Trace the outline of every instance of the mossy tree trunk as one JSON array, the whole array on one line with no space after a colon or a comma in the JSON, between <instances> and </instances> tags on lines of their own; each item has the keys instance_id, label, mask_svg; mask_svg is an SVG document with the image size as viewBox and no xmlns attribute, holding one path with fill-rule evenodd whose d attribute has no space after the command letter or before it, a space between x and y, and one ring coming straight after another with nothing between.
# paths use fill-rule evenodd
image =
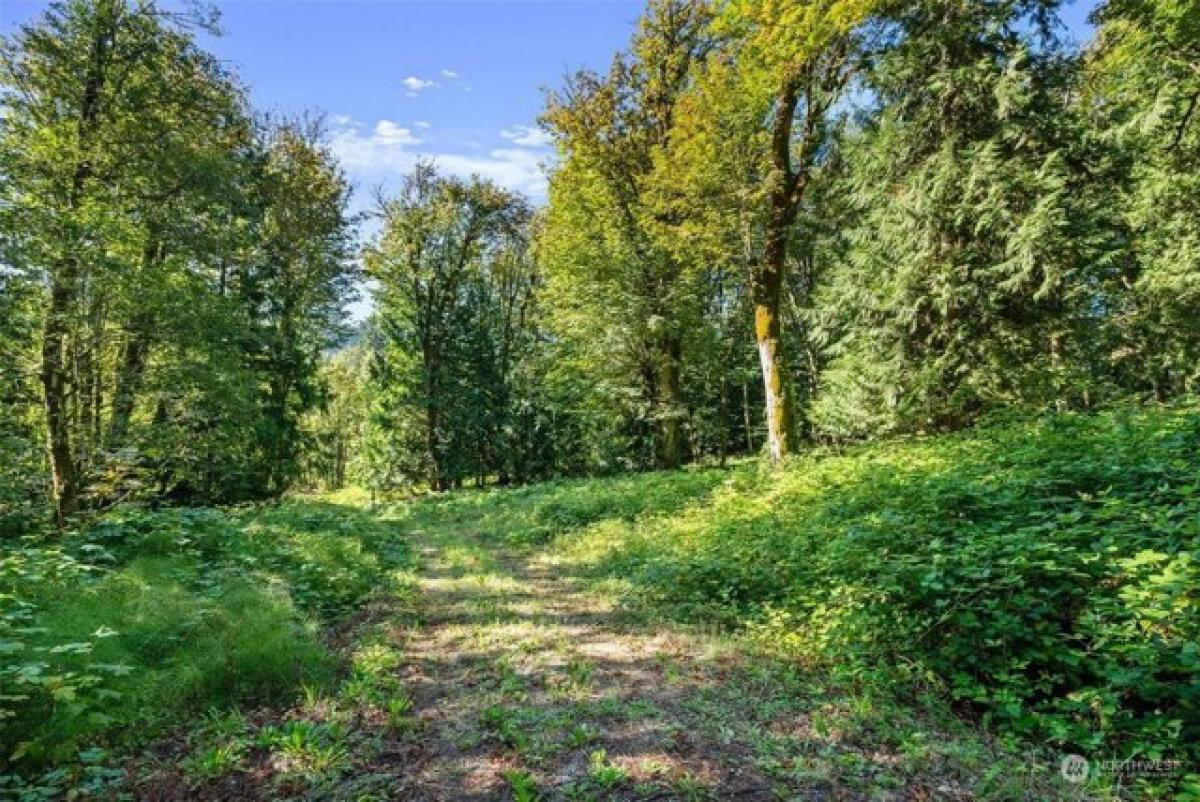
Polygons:
<instances>
[{"instance_id":1,"label":"mossy tree trunk","mask_svg":"<svg viewBox=\"0 0 1200 802\"><path fill-rule=\"evenodd\" d=\"M771 133L771 170L768 177L769 201L766 223L766 241L762 259L752 267L751 287L755 313L755 331L764 385L765 414L770 455L773 462L778 462L794 450L794 416L782 340L782 290L787 261L787 243L789 231L795 220L804 186L801 173L794 170L792 164L792 129L799 99L800 83L798 77L784 81L776 101ZM812 108L807 103L805 142L808 138Z\"/></svg>"},{"instance_id":2,"label":"mossy tree trunk","mask_svg":"<svg viewBox=\"0 0 1200 802\"><path fill-rule=\"evenodd\" d=\"M776 271L764 271L754 282L755 330L764 385L765 415L768 431L768 444L771 460L777 462L793 451L793 414L781 338L781 329L779 312L780 276Z\"/></svg>"}]
</instances>

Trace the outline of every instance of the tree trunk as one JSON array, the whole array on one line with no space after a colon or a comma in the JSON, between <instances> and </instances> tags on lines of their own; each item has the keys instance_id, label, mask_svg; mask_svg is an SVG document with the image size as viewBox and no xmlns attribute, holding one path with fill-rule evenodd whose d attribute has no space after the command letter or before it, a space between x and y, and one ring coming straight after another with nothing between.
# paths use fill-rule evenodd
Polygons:
<instances>
[{"instance_id":1,"label":"tree trunk","mask_svg":"<svg viewBox=\"0 0 1200 802\"><path fill-rule=\"evenodd\" d=\"M93 279L91 287L81 288L80 297L87 309L86 322L78 336L76 351L77 365L75 377L77 404L77 416L74 429L77 439L74 445L76 463L81 471L87 471L95 462L102 446L101 429L101 414L103 390L101 373L103 348L103 304L96 286L98 282Z\"/></svg>"},{"instance_id":2,"label":"tree trunk","mask_svg":"<svg viewBox=\"0 0 1200 802\"><path fill-rule=\"evenodd\" d=\"M439 492L448 489L446 479L442 469L442 459L441 450L438 443L438 432L440 425L438 410L435 402L426 403L426 449L429 461L429 479L431 488Z\"/></svg>"},{"instance_id":3,"label":"tree trunk","mask_svg":"<svg viewBox=\"0 0 1200 802\"><path fill-rule=\"evenodd\" d=\"M69 333L68 322L79 291L80 263L72 242L67 245L67 253L55 269L50 269L49 294L44 322L40 373L43 390L47 432L47 447L51 473L51 491L56 523L61 528L70 514L76 509L80 489L79 472L71 444L68 371L66 345ZM80 156L73 170L66 208L68 214L75 215L93 171L91 160L92 141L99 123L101 98L116 25L116 9L105 5L91 43L89 63L83 82L77 129L77 149Z\"/></svg>"},{"instance_id":4,"label":"tree trunk","mask_svg":"<svg viewBox=\"0 0 1200 802\"><path fill-rule=\"evenodd\" d=\"M772 123L771 142L772 171L769 180L769 207L766 223L764 255L762 261L754 266L751 281L752 298L755 308L755 329L764 384L765 404L769 448L772 462L777 463L793 451L794 423L781 335L782 288L786 265L788 233L795 220L804 184L792 166L792 128L799 97L798 76L786 81L780 90ZM812 108L806 108L806 127L811 124Z\"/></svg>"},{"instance_id":5,"label":"tree trunk","mask_svg":"<svg viewBox=\"0 0 1200 802\"><path fill-rule=\"evenodd\" d=\"M107 448L116 449L123 445L134 407L136 396L141 384L149 349L149 336L144 327L139 324L123 347L120 365L112 401L113 405L107 439Z\"/></svg>"},{"instance_id":6,"label":"tree trunk","mask_svg":"<svg viewBox=\"0 0 1200 802\"><path fill-rule=\"evenodd\" d=\"M750 408L748 383L742 382L742 407L745 442L747 451L752 453L755 449L751 412Z\"/></svg>"},{"instance_id":7,"label":"tree trunk","mask_svg":"<svg viewBox=\"0 0 1200 802\"><path fill-rule=\"evenodd\" d=\"M727 381L723 372L719 381L719 417L718 434L719 466L724 468L727 460L728 442L728 396Z\"/></svg>"},{"instance_id":8,"label":"tree trunk","mask_svg":"<svg viewBox=\"0 0 1200 802\"><path fill-rule=\"evenodd\" d=\"M661 361L658 372L658 393L660 414L657 462L659 469L677 469L682 463L683 451L683 398L680 366L682 355L682 344L678 335L670 335L663 338Z\"/></svg>"},{"instance_id":9,"label":"tree trunk","mask_svg":"<svg viewBox=\"0 0 1200 802\"><path fill-rule=\"evenodd\" d=\"M755 311L755 330L764 385L765 411L768 433L768 445L772 462L778 462L792 452L793 422L781 336L780 311L780 294L781 272L769 268L760 272L753 283Z\"/></svg>"},{"instance_id":10,"label":"tree trunk","mask_svg":"<svg viewBox=\"0 0 1200 802\"><path fill-rule=\"evenodd\" d=\"M335 451L335 461L333 483L333 489L340 490L345 486L346 460L346 452L345 443L340 432L337 436Z\"/></svg>"},{"instance_id":11,"label":"tree trunk","mask_svg":"<svg viewBox=\"0 0 1200 802\"><path fill-rule=\"evenodd\" d=\"M155 324L154 316L144 304L134 314L122 352L113 398L113 404L107 438L107 448L114 449L123 445L145 370ZM147 275L164 260L163 244L156 230L152 228L146 238L141 261L141 271Z\"/></svg>"},{"instance_id":12,"label":"tree trunk","mask_svg":"<svg viewBox=\"0 0 1200 802\"><path fill-rule=\"evenodd\" d=\"M71 445L69 414L67 407L67 379L65 345L67 334L67 317L73 298L73 286L76 270L73 261L69 260L52 278L48 308L43 327L41 380L43 389L51 479L51 493L55 508L56 524L61 528L76 506L78 494L78 478Z\"/></svg>"}]
</instances>

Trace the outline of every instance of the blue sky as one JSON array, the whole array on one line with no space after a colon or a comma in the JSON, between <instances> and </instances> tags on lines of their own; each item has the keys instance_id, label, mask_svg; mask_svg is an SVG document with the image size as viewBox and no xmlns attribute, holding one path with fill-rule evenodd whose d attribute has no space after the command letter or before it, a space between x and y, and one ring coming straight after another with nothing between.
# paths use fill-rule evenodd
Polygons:
<instances>
[{"instance_id":1,"label":"blue sky","mask_svg":"<svg viewBox=\"0 0 1200 802\"><path fill-rule=\"evenodd\" d=\"M412 0L229 0L217 3L224 36L205 40L205 47L236 68L258 109L286 113L313 111L327 115L331 144L355 187L354 211L369 207L373 188L393 186L421 155L431 157L447 171L464 176L475 172L541 201L546 193L542 165L550 153L544 134L535 128L545 88L557 86L567 72L581 67L604 68L630 38L643 0L448 0L419 2ZM37 17L48 3L31 0L0 0L0 34ZM1087 38L1086 16L1097 0L1079 0L1064 7L1063 18L1076 38ZM354 307L355 317L364 315L370 304L365 300Z\"/></svg>"},{"instance_id":2,"label":"blue sky","mask_svg":"<svg viewBox=\"0 0 1200 802\"><path fill-rule=\"evenodd\" d=\"M543 135L533 127L542 104L542 88L556 86L567 71L583 66L602 68L628 40L643 3L639 0L444 0L438 2L399 0L233 0L218 3L224 36L206 41L206 46L237 69L258 108L291 113L308 110L327 114L332 144L357 189L356 208L368 205L373 187L389 184L411 167L418 155L430 155L448 171L460 174L479 173L542 200L546 187L540 166L549 152ZM47 3L30 0L0 0L0 33L41 14ZM1079 0L1066 6L1063 15L1073 33L1086 36L1085 17L1096 0Z\"/></svg>"},{"instance_id":3,"label":"blue sky","mask_svg":"<svg viewBox=\"0 0 1200 802\"><path fill-rule=\"evenodd\" d=\"M368 205L373 187L394 182L421 154L431 156L451 173L479 173L541 200L546 188L539 164L549 152L543 135L534 128L542 103L542 88L557 85L566 72L583 66L603 68L628 39L642 5L638 0L584 0L561 2L309 2L238 0L218 3L224 35L204 42L209 49L235 67L250 90L256 108L293 113L309 109L326 113L332 144L357 189L356 207ZM0 33L41 14L47 3L24 0L0 0Z\"/></svg>"}]
</instances>

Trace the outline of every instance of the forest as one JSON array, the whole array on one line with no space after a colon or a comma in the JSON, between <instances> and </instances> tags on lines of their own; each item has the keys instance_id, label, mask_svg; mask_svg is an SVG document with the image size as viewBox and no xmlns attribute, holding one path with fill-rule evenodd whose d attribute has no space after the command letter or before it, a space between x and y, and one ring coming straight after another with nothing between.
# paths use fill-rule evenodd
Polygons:
<instances>
[{"instance_id":1,"label":"forest","mask_svg":"<svg viewBox=\"0 0 1200 802\"><path fill-rule=\"evenodd\" d=\"M363 207L331 141L327 117L256 109L241 76L201 44L221 31L216 9L147 0L60 0L0 41L0 799L1200 799L1200 35L1198 0L1101 0L1083 45L1068 37L1059 0L647 0L632 37L604 69L549 76L539 126L552 147L545 200L423 158ZM371 312L358 322L346 310L365 297Z\"/></svg>"}]
</instances>

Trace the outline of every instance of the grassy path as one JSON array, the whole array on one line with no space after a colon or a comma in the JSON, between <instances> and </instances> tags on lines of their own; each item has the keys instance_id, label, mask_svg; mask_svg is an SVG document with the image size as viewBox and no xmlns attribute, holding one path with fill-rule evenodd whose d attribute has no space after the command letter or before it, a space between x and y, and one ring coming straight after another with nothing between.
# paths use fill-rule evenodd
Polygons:
<instances>
[{"instance_id":1,"label":"grassy path","mask_svg":"<svg viewBox=\"0 0 1200 802\"><path fill-rule=\"evenodd\" d=\"M420 535L419 605L421 624L406 642L402 675L425 733L414 789L424 799L507 799L534 790L550 798L585 799L773 799L773 785L754 767L749 748L702 721L703 693L723 683L737 659L719 640L636 624L617 613L613 602L540 555L485 543L477 535Z\"/></svg>"},{"instance_id":2,"label":"grassy path","mask_svg":"<svg viewBox=\"0 0 1200 802\"><path fill-rule=\"evenodd\" d=\"M345 667L334 686L309 690L297 704L211 714L143 755L130 769L135 798L149 800L586 800L939 800L1052 798L1059 795L1043 782L1045 766L1004 759L973 731L929 700L906 705L756 653L746 641L630 614L617 596L621 583L600 583L566 552L551 546L514 545L506 536L505 507L483 515L467 496L449 505L385 508L365 520L409 544L416 558L393 572L391 581L325 639Z\"/></svg>"}]
</instances>

